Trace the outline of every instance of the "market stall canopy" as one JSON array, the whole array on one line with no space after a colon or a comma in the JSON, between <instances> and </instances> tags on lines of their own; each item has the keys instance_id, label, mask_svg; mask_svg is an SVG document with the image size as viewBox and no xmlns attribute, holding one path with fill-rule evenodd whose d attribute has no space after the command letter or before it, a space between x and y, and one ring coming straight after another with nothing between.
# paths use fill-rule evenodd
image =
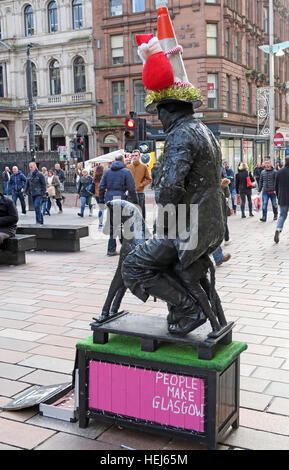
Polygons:
<instances>
[{"instance_id":1,"label":"market stall canopy","mask_svg":"<svg viewBox=\"0 0 289 470\"><path fill-rule=\"evenodd\" d=\"M114 161L116 156L121 155L119 154L125 155L125 151L122 149L115 151L102 155L86 161L85 164L85 168L89 170L92 168L93 164L104 163L110 163Z\"/></svg>"}]
</instances>

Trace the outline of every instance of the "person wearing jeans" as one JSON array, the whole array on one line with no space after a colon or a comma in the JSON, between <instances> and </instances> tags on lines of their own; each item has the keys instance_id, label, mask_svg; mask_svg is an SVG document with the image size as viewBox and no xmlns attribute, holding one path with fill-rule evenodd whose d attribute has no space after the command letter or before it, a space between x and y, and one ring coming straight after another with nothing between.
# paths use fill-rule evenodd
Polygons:
<instances>
[{"instance_id":1,"label":"person wearing jeans","mask_svg":"<svg viewBox=\"0 0 289 470\"><path fill-rule=\"evenodd\" d=\"M22 214L26 214L26 206L24 196L24 191L26 183L26 178L18 168L19 167L15 166L12 169L12 174L10 178L10 186L12 193L12 199L16 207L17 205L17 200L19 199L21 204L22 212Z\"/></svg>"},{"instance_id":2,"label":"person wearing jeans","mask_svg":"<svg viewBox=\"0 0 289 470\"><path fill-rule=\"evenodd\" d=\"M259 190L258 195L263 191L262 198L262 208L263 214L260 220L262 222L266 222L267 218L267 212L268 204L269 200L271 200L274 216L274 220L277 220L278 216L278 207L275 189L277 173L278 172L274 169L270 160L265 161L265 169L261 173L259 184Z\"/></svg>"},{"instance_id":3,"label":"person wearing jeans","mask_svg":"<svg viewBox=\"0 0 289 470\"><path fill-rule=\"evenodd\" d=\"M253 211L251 195L252 197L252 185L254 181L252 174L248 170L248 166L246 163L242 162L239 167L239 171L236 175L236 191L237 195L240 195L241 203L241 210L242 218L246 218L245 211L246 197L248 201L249 211L250 218L254 216Z\"/></svg>"},{"instance_id":4,"label":"person wearing jeans","mask_svg":"<svg viewBox=\"0 0 289 470\"><path fill-rule=\"evenodd\" d=\"M84 169L82 172L82 176L79 180L78 185L78 192L81 202L81 209L79 214L78 212L78 216L83 217L84 215L85 210L85 206L88 205L89 207L89 212L90 210L89 216L93 216L93 206L91 200L94 193L93 182L92 178L88 173L88 171Z\"/></svg>"},{"instance_id":5,"label":"person wearing jeans","mask_svg":"<svg viewBox=\"0 0 289 470\"><path fill-rule=\"evenodd\" d=\"M35 162L31 162L29 165L30 173L27 178L25 190L25 194L30 193L33 201L35 212L36 219L36 223L43 225L42 205L43 199L46 194L46 183L44 175L39 171L37 167Z\"/></svg>"},{"instance_id":6,"label":"person wearing jeans","mask_svg":"<svg viewBox=\"0 0 289 470\"><path fill-rule=\"evenodd\" d=\"M286 157L285 162L285 167L279 171L276 176L276 185L275 183L276 192L280 209L280 213L274 238L275 243L279 243L280 238L280 234L282 231L286 220L288 215L289 205L289 157Z\"/></svg>"}]
</instances>

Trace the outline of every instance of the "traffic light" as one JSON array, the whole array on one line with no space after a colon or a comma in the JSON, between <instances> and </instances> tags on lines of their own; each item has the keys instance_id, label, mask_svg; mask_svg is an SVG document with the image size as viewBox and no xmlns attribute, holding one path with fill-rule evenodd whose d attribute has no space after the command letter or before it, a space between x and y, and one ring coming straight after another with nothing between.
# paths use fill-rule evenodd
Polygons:
<instances>
[{"instance_id":1,"label":"traffic light","mask_svg":"<svg viewBox=\"0 0 289 470\"><path fill-rule=\"evenodd\" d=\"M79 137L76 138L76 150L78 157L78 161L83 161L86 159L84 158L85 152L85 141L83 136Z\"/></svg>"},{"instance_id":2,"label":"traffic light","mask_svg":"<svg viewBox=\"0 0 289 470\"><path fill-rule=\"evenodd\" d=\"M131 153L134 149L138 148L139 138L139 118L135 115L136 114L132 112L130 113L130 117L125 120L126 131L125 129L124 136L125 144L124 146L126 151Z\"/></svg>"},{"instance_id":3,"label":"traffic light","mask_svg":"<svg viewBox=\"0 0 289 470\"><path fill-rule=\"evenodd\" d=\"M84 138L82 137L77 137L77 150L82 151L84 150Z\"/></svg>"}]
</instances>

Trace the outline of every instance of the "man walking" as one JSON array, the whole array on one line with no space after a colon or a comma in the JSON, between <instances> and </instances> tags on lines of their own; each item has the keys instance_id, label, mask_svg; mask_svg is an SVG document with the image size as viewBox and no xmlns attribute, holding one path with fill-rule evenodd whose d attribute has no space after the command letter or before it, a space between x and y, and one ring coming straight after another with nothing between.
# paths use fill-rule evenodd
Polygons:
<instances>
[{"instance_id":1,"label":"man walking","mask_svg":"<svg viewBox=\"0 0 289 470\"><path fill-rule=\"evenodd\" d=\"M285 167L279 171L276 177L276 187L275 185L279 205L280 207L280 215L278 221L274 239L275 243L279 243L280 237L280 233L282 232L285 221L287 219L289 207L289 157L286 157L285 162Z\"/></svg>"},{"instance_id":2,"label":"man walking","mask_svg":"<svg viewBox=\"0 0 289 470\"><path fill-rule=\"evenodd\" d=\"M135 204L138 204L135 181L130 171L125 167L123 155L118 155L111 166L104 174L99 185L99 203L103 204L113 200L114 198L123 199L127 199L126 191L127 192L129 201ZM110 226L110 238L108 243L107 254L109 256L114 256L119 254L116 250L116 240L113 235L113 216L111 213Z\"/></svg>"},{"instance_id":3,"label":"man walking","mask_svg":"<svg viewBox=\"0 0 289 470\"><path fill-rule=\"evenodd\" d=\"M64 183L66 179L64 170L62 169L61 168L59 163L56 163L55 166L55 175L58 176L60 183L60 188L59 188L61 193L63 193L65 189L64 187ZM62 194L62 200L64 204L65 198Z\"/></svg>"},{"instance_id":4,"label":"man walking","mask_svg":"<svg viewBox=\"0 0 289 470\"><path fill-rule=\"evenodd\" d=\"M236 213L237 207L235 202L236 194L236 188L235 177L233 169L229 167L227 161L223 161L222 168L223 166L223 175L225 171L225 175L224 178L226 178L230 180L230 184L229 188L231 197L232 207L232 212L233 210L235 215Z\"/></svg>"},{"instance_id":5,"label":"man walking","mask_svg":"<svg viewBox=\"0 0 289 470\"><path fill-rule=\"evenodd\" d=\"M152 182L152 179L149 172L147 166L143 164L140 160L140 151L137 149L132 152L132 163L126 167L131 171L135 182L138 199L138 204L141 209L144 221L145 221L146 212L145 209L145 197L144 190L146 186Z\"/></svg>"},{"instance_id":6,"label":"man walking","mask_svg":"<svg viewBox=\"0 0 289 470\"><path fill-rule=\"evenodd\" d=\"M22 214L26 214L26 207L24 195L24 192L26 184L26 178L23 174L18 168L19 167L15 166L12 169L12 174L10 180L10 186L12 194L12 198L15 205L16 207L17 205L17 199L19 198L21 205L22 210Z\"/></svg>"},{"instance_id":7,"label":"man walking","mask_svg":"<svg viewBox=\"0 0 289 470\"><path fill-rule=\"evenodd\" d=\"M263 214L260 220L262 222L266 222L267 218L267 213L268 203L271 199L273 210L274 216L274 220L277 220L278 216L278 207L276 195L275 187L277 172L273 167L271 161L269 160L265 162L265 169L261 173L259 184L259 195L263 190L262 199L262 204L263 204L262 208Z\"/></svg>"},{"instance_id":8,"label":"man walking","mask_svg":"<svg viewBox=\"0 0 289 470\"><path fill-rule=\"evenodd\" d=\"M9 186L11 174L9 167L5 167L5 169L2 174L2 178L4 183L4 193L5 195L9 195L11 194L10 185Z\"/></svg>"},{"instance_id":9,"label":"man walking","mask_svg":"<svg viewBox=\"0 0 289 470\"><path fill-rule=\"evenodd\" d=\"M43 217L41 208L43 199L46 193L46 183L44 175L38 169L35 162L31 162L29 165L30 173L27 178L25 190L25 194L30 193L33 201L35 211L36 219L36 223L43 225Z\"/></svg>"}]
</instances>

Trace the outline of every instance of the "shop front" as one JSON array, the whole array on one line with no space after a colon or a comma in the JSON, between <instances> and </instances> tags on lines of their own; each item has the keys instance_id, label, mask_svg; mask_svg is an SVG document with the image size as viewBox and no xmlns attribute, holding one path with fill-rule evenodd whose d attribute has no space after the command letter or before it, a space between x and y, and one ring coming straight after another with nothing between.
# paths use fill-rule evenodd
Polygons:
<instances>
[{"instance_id":1,"label":"shop front","mask_svg":"<svg viewBox=\"0 0 289 470\"><path fill-rule=\"evenodd\" d=\"M257 135L257 128L250 128L242 126L234 126L214 124L207 124L218 140L220 144L222 152L222 159L227 161L230 167L236 172L241 161L246 162L251 170L255 167L256 163L265 159L269 154L269 140L262 136Z\"/></svg>"}]
</instances>

